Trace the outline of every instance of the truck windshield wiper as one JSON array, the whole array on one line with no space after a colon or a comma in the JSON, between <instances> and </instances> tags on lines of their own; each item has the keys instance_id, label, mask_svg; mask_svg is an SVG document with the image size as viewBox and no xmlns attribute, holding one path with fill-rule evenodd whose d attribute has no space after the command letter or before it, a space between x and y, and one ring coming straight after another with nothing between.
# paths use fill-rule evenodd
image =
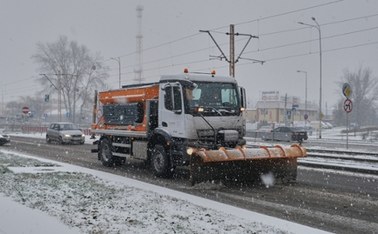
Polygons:
<instances>
[{"instance_id":1,"label":"truck windshield wiper","mask_svg":"<svg viewBox=\"0 0 378 234\"><path fill-rule=\"evenodd\" d=\"M217 108L210 106L206 106L209 108L213 110L221 116L223 116L223 115Z\"/></svg>"}]
</instances>

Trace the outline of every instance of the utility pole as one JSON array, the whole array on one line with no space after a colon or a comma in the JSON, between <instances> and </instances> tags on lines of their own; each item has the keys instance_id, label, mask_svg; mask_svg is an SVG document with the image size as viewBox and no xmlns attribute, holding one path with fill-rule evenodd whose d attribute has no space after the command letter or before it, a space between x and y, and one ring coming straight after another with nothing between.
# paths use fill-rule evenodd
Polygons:
<instances>
[{"instance_id":1,"label":"utility pole","mask_svg":"<svg viewBox=\"0 0 378 234\"><path fill-rule=\"evenodd\" d=\"M218 49L221 53L221 56L214 56L221 60L225 59L225 61L229 63L229 73L231 77L235 77L235 64L241 59L249 60L263 64L265 61L258 60L247 58L241 58L241 56L252 38L259 38L250 34L248 34L234 33L234 26L232 23L230 26L230 32L225 34L230 36L230 54L228 59L227 57L216 41L212 35L209 30L200 30L200 32L204 32L208 34L215 44ZM235 58L235 42L234 37L236 36L245 36L249 37L248 40L236 59Z\"/></svg>"},{"instance_id":2,"label":"utility pole","mask_svg":"<svg viewBox=\"0 0 378 234\"><path fill-rule=\"evenodd\" d=\"M229 44L230 49L230 53L229 72L231 77L235 77L235 51L234 30L234 26L232 23L230 26L230 34L229 32L230 38L230 46Z\"/></svg>"},{"instance_id":3,"label":"utility pole","mask_svg":"<svg viewBox=\"0 0 378 234\"><path fill-rule=\"evenodd\" d=\"M144 9L142 5L138 5L136 8L137 14L137 27L138 31L136 37L136 59L137 65L134 69L135 77L135 81L139 82L137 83L142 83L143 78L142 77L143 72L142 57L143 51L142 53L143 43L142 24L142 16L143 9Z\"/></svg>"}]
</instances>

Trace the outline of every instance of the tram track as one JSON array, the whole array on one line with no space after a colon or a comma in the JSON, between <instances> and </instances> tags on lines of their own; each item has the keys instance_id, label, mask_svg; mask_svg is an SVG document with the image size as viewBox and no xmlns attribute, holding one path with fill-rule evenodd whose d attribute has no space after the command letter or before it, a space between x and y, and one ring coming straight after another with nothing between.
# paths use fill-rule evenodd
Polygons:
<instances>
[{"instance_id":1,"label":"tram track","mask_svg":"<svg viewBox=\"0 0 378 234\"><path fill-rule=\"evenodd\" d=\"M298 164L302 166L318 168L323 168L344 171L355 172L374 175L378 175L378 155L372 152L352 151L331 150L319 149L312 149L308 149L308 154L306 158L302 158L298 160Z\"/></svg>"},{"instance_id":2,"label":"tram track","mask_svg":"<svg viewBox=\"0 0 378 234\"><path fill-rule=\"evenodd\" d=\"M307 150L307 156L303 158L298 158L298 165L303 166L309 168L316 168L331 169L337 171L342 171L362 173L365 174L378 175L378 154L374 152L355 150L326 149L323 148L321 149L313 147L305 147ZM260 145L250 143L246 146L252 148L260 147ZM271 147L274 147L274 144L270 144Z\"/></svg>"}]
</instances>

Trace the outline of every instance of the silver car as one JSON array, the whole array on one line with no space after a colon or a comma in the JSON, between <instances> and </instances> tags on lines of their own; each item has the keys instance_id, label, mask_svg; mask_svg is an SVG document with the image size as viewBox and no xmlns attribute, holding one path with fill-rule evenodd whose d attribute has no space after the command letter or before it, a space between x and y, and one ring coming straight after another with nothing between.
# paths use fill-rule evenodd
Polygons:
<instances>
[{"instance_id":1,"label":"silver car","mask_svg":"<svg viewBox=\"0 0 378 234\"><path fill-rule=\"evenodd\" d=\"M58 122L54 123L51 123L47 130L46 137L46 141L47 143L51 143L53 141L57 142L61 144L69 143L73 143L84 144L85 140L85 136L81 130L74 124L69 122Z\"/></svg>"}]
</instances>

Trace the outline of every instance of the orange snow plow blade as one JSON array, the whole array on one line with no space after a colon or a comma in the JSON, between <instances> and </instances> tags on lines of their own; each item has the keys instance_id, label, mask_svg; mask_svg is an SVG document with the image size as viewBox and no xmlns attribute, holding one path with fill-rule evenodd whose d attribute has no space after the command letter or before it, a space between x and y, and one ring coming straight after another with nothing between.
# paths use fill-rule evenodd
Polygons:
<instances>
[{"instance_id":1,"label":"orange snow plow blade","mask_svg":"<svg viewBox=\"0 0 378 234\"><path fill-rule=\"evenodd\" d=\"M262 174L272 173L276 179L280 179L284 181L295 181L297 173L297 157L305 157L307 153L306 149L296 144L287 147L283 147L278 145L274 147L246 148L239 147L232 149L226 149L222 147L218 150L207 150L203 149L195 151L192 155L191 161L192 160L190 169L191 173L191 183L193 184L204 181L215 180L232 180L242 182L255 181L259 179Z\"/></svg>"}]
</instances>

